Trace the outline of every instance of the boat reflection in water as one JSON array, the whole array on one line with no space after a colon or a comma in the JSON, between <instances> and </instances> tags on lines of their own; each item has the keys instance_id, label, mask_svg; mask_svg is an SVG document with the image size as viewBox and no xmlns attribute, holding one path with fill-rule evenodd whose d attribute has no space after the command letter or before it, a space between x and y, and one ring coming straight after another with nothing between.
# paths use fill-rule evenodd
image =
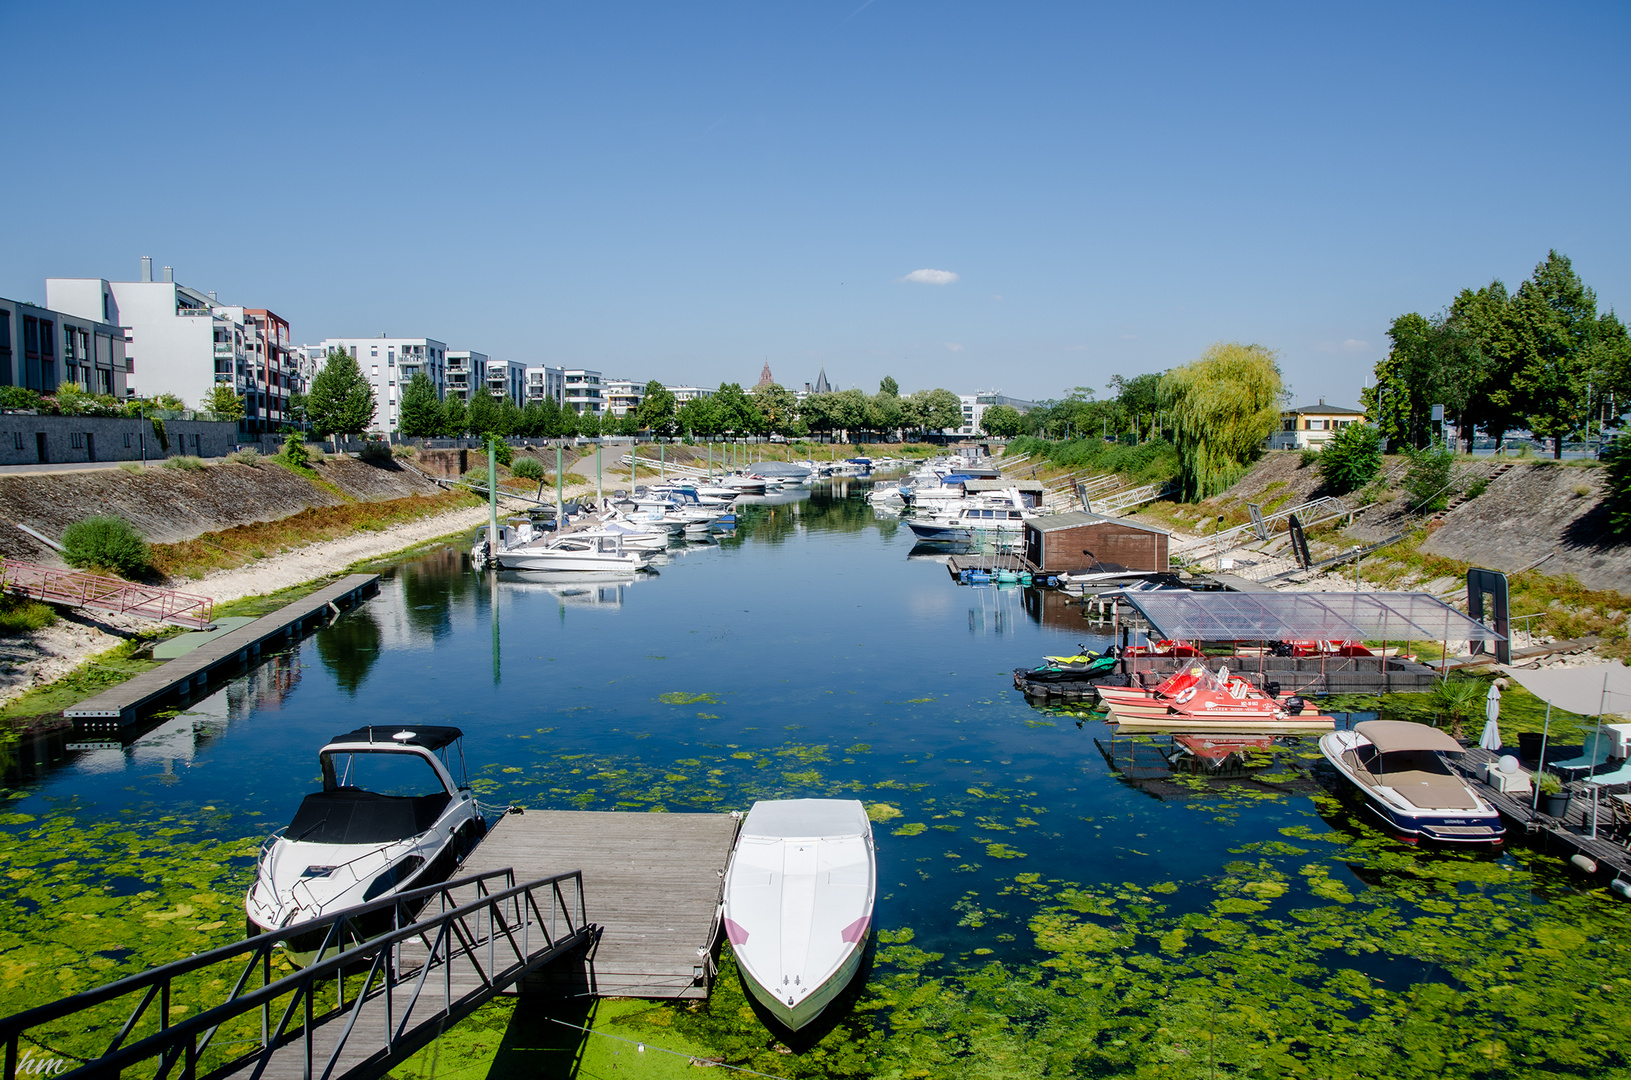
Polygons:
<instances>
[{"instance_id":1,"label":"boat reflection in water","mask_svg":"<svg viewBox=\"0 0 1631 1080\"><path fill-rule=\"evenodd\" d=\"M507 591L528 592L547 592L557 597L564 606L615 610L623 606L625 590L640 580L636 575L611 572L596 573L578 572L552 574L547 572L503 570L497 574L497 580Z\"/></svg>"},{"instance_id":2,"label":"boat reflection in water","mask_svg":"<svg viewBox=\"0 0 1631 1080\"><path fill-rule=\"evenodd\" d=\"M1124 731L1109 723L1106 738L1094 737L1094 743L1108 766L1121 780L1162 801L1192 799L1216 794L1219 789L1240 786L1273 792L1310 794L1324 790L1304 769L1289 775L1286 766L1304 757L1301 736L1250 734L1166 732L1144 730ZM1196 778L1209 783L1196 785Z\"/></svg>"}]
</instances>

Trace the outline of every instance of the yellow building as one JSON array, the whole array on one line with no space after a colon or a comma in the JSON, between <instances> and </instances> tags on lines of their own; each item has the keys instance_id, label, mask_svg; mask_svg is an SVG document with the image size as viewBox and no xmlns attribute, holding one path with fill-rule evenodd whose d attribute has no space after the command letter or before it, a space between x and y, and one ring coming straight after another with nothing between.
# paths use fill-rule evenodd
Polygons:
<instances>
[{"instance_id":1,"label":"yellow building","mask_svg":"<svg viewBox=\"0 0 1631 1080\"><path fill-rule=\"evenodd\" d=\"M1282 413L1280 428L1270 436L1269 445L1270 449L1319 449L1336 431L1354 424L1362 424L1367 420L1363 410L1327 405L1322 397L1317 405L1297 407Z\"/></svg>"}]
</instances>

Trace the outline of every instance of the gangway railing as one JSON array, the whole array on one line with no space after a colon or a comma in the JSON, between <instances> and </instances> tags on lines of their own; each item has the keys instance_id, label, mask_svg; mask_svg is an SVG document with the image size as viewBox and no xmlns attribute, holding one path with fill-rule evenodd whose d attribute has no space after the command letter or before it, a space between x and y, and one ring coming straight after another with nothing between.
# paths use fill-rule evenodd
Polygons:
<instances>
[{"instance_id":1,"label":"gangway railing","mask_svg":"<svg viewBox=\"0 0 1631 1080\"><path fill-rule=\"evenodd\" d=\"M586 920L581 871L515 885L513 870L503 869L418 889L218 948L1 1019L0 1038L6 1048L2 1080L38 1074L41 1062L53 1062L52 1076L92 1080L219 1080L242 1073L254 1080L362 1080L382 1076L449 1027L535 970L591 941L597 929ZM312 950L316 961L280 978L272 978L278 947Z\"/></svg>"},{"instance_id":2,"label":"gangway railing","mask_svg":"<svg viewBox=\"0 0 1631 1080\"><path fill-rule=\"evenodd\" d=\"M1171 482L1164 481L1139 486L1110 494L1102 498L1084 498L1091 512L1105 516L1118 516L1135 507L1162 497L1173 489Z\"/></svg>"},{"instance_id":3,"label":"gangway railing","mask_svg":"<svg viewBox=\"0 0 1631 1080\"><path fill-rule=\"evenodd\" d=\"M0 589L50 603L142 617L197 629L207 628L212 622L213 601L210 597L127 581L116 577L86 571L64 570L11 559L0 559Z\"/></svg>"},{"instance_id":4,"label":"gangway railing","mask_svg":"<svg viewBox=\"0 0 1631 1080\"><path fill-rule=\"evenodd\" d=\"M1351 515L1354 511L1339 499L1332 497L1322 497L1266 514L1261 514L1252 522L1193 539L1172 547L1172 554L1204 553L1229 550L1240 545L1248 534L1261 535L1259 528L1273 534L1276 525L1286 522L1293 515L1297 515L1304 529L1334 519Z\"/></svg>"}]
</instances>

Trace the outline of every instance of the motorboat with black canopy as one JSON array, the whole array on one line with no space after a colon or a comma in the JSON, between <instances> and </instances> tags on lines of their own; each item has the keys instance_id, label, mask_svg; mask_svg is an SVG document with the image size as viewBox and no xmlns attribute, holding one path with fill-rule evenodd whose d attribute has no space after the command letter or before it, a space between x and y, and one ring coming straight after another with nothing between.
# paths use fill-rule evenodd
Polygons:
<instances>
[{"instance_id":1,"label":"motorboat with black canopy","mask_svg":"<svg viewBox=\"0 0 1631 1080\"><path fill-rule=\"evenodd\" d=\"M1376 720L1359 723L1351 730L1334 731L1320 737L1319 750L1383 826L1409 844L1423 841L1461 847L1495 847L1504 843L1505 829L1497 810L1445 764L1440 754L1465 752L1460 743L1442 730L1407 721Z\"/></svg>"},{"instance_id":2,"label":"motorboat with black canopy","mask_svg":"<svg viewBox=\"0 0 1631 1080\"><path fill-rule=\"evenodd\" d=\"M487 832L484 817L468 785L460 728L445 726L366 726L335 737L319 751L323 790L306 795L288 826L271 835L262 846L255 881L245 897L249 933L283 929L343 909L446 879ZM321 944L321 931L313 931L312 940L288 939L289 954L299 963L308 962ZM380 912L377 933L389 928L391 911Z\"/></svg>"}]
</instances>

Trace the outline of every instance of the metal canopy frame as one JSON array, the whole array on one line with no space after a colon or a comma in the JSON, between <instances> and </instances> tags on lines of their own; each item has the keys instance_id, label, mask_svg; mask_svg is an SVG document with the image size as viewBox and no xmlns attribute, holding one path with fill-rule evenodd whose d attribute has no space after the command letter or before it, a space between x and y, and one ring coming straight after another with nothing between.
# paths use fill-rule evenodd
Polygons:
<instances>
[{"instance_id":1,"label":"metal canopy frame","mask_svg":"<svg viewBox=\"0 0 1631 1080\"><path fill-rule=\"evenodd\" d=\"M1290 641L1305 640L1460 641L1493 643L1505 640L1504 636L1426 593L1386 592L1321 593L1309 592L1267 593L1171 591L1123 592L1120 597L1138 611L1154 631L1166 639L1184 641Z\"/></svg>"}]
</instances>

